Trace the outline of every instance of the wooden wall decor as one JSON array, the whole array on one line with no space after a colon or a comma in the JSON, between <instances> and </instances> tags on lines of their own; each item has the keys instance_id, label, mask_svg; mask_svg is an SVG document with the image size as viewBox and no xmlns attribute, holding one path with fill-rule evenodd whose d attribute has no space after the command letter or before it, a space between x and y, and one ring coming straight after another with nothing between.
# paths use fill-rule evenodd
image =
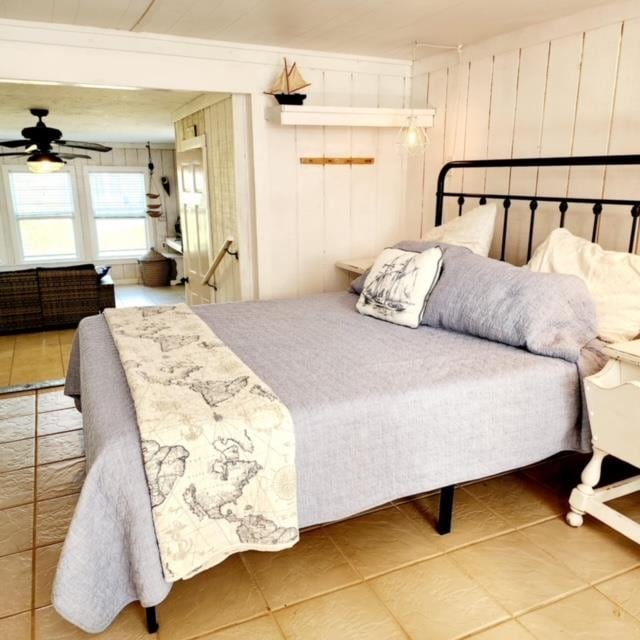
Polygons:
<instances>
[{"instance_id":1,"label":"wooden wall decor","mask_svg":"<svg viewBox=\"0 0 640 640\"><path fill-rule=\"evenodd\" d=\"M323 156L319 157L300 157L300 164L321 165L370 165L374 164L375 160L373 157L328 157Z\"/></svg>"}]
</instances>

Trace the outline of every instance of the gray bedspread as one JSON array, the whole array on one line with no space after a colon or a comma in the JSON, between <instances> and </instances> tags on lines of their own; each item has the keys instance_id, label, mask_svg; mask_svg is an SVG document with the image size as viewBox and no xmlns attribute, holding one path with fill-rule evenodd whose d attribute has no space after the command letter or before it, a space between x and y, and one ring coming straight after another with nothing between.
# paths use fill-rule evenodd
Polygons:
<instances>
[{"instance_id":1,"label":"gray bedspread","mask_svg":"<svg viewBox=\"0 0 640 640\"><path fill-rule=\"evenodd\" d=\"M347 292L289 300L202 306L194 309L223 341L274 390L291 411L295 428L300 527L344 518L396 498L509 470L541 460L559 451L582 449L587 441L582 425L580 377L576 365L486 340L424 326L412 330L355 313L356 296ZM103 630L126 604L137 599L145 606L156 605L166 597L171 587L163 578L153 527L133 405L114 344L103 317L92 317L81 322L71 354L66 393L79 399L82 408L87 462L87 475L58 566L52 600L59 614L91 633Z\"/></svg>"}]
</instances>

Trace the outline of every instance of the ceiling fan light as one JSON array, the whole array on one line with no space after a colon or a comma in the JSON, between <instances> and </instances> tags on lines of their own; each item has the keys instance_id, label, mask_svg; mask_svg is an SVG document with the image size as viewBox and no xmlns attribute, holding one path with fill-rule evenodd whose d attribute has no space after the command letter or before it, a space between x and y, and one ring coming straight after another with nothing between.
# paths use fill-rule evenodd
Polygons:
<instances>
[{"instance_id":1,"label":"ceiling fan light","mask_svg":"<svg viewBox=\"0 0 640 640\"><path fill-rule=\"evenodd\" d=\"M55 154L46 152L36 152L27 158L27 166L31 172L40 174L47 173L52 173L60 170L64 167L65 162Z\"/></svg>"}]
</instances>

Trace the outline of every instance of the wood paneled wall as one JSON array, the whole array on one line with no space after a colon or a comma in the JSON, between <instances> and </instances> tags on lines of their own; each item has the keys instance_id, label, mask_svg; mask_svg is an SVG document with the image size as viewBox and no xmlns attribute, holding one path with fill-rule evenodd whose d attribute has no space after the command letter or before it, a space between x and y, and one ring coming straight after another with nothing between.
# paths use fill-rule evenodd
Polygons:
<instances>
[{"instance_id":1,"label":"wood paneled wall","mask_svg":"<svg viewBox=\"0 0 640 640\"><path fill-rule=\"evenodd\" d=\"M175 235L174 226L177 214L175 159L175 150L164 145L157 147L152 146L151 155L155 166L154 177L156 181L155 190L161 197L159 201L162 205L163 217L149 220L153 230L153 243L156 249L161 250L164 240L168 236ZM91 160L79 159L67 161L74 168L76 180L75 184L78 210L83 213L88 212L89 203L84 176L83 166L93 166L138 167L147 172L148 156L144 144L136 145L129 144L121 146L115 145L110 152L92 154ZM140 277L136 260L124 261L112 265L112 274L116 282L135 282ZM0 221L7 215L6 206L5 184L0 179ZM171 188L171 195L167 196L160 183L161 176L169 176ZM9 165L20 165L20 158L4 157L0 159L0 164ZM82 260L93 261L92 256L78 256ZM108 260L96 263L112 263Z\"/></svg>"},{"instance_id":2,"label":"wood paneled wall","mask_svg":"<svg viewBox=\"0 0 640 640\"><path fill-rule=\"evenodd\" d=\"M537 33L511 34L498 42L477 46L461 57L442 66L416 64L411 103L415 106L431 105L436 108L436 119L425 156L411 160L408 183L408 203L421 211L423 231L433 226L437 172L449 160L503 157L640 153L640 18L625 19L604 10L599 13L600 23L576 32L579 20L560 28L557 23L539 26ZM490 169L451 172L447 188L547 195L571 195L640 198L640 174L636 168L614 167L608 169L598 168ZM626 251L631 220L628 210L604 210L598 241L606 248ZM507 259L521 264L526 256L526 230L528 210L525 202L512 206ZM589 238L592 220L589 205L569 207L566 226L575 233ZM535 248L558 223L559 214L555 205L540 206L533 245ZM501 221L499 217L493 251L496 255L501 238ZM445 213L447 219L456 214L456 206L450 202Z\"/></svg>"},{"instance_id":3,"label":"wood paneled wall","mask_svg":"<svg viewBox=\"0 0 640 640\"><path fill-rule=\"evenodd\" d=\"M262 297L285 297L345 289L348 285L347 275L335 267L335 260L373 255L386 246L409 235L415 235L419 227L419 214L408 215L405 206L406 160L398 141L398 129L388 129L333 127L296 127L268 124L266 134L267 163L269 196L269 207L259 211L260 292ZM307 104L319 105L401 107L408 103L409 82L405 77L328 70L307 67L303 69L304 77L312 83ZM371 156L375 158L374 165L300 165L300 156ZM273 99L265 95L263 107L273 104Z\"/></svg>"}]
</instances>

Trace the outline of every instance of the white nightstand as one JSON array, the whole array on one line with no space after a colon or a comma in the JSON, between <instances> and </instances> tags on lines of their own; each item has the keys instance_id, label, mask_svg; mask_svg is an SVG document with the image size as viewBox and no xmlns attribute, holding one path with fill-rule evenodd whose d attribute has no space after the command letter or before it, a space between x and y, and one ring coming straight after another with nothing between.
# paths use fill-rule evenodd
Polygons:
<instances>
[{"instance_id":1,"label":"white nightstand","mask_svg":"<svg viewBox=\"0 0 640 640\"><path fill-rule=\"evenodd\" d=\"M342 260L335 263L336 267L356 276L360 275L370 268L375 260L375 257L369 257L365 258L361 258Z\"/></svg>"},{"instance_id":2,"label":"white nightstand","mask_svg":"<svg viewBox=\"0 0 640 640\"><path fill-rule=\"evenodd\" d=\"M640 490L640 475L594 490L600 479L602 461L609 454L640 468L640 340L618 343L604 349L612 359L599 373L585 378L584 383L592 434L593 456L581 474L581 482L572 492L570 498L571 511L567 515L567 523L576 528L583 523L583 514L588 513L640 544L640 525L604 503Z\"/></svg>"}]
</instances>

